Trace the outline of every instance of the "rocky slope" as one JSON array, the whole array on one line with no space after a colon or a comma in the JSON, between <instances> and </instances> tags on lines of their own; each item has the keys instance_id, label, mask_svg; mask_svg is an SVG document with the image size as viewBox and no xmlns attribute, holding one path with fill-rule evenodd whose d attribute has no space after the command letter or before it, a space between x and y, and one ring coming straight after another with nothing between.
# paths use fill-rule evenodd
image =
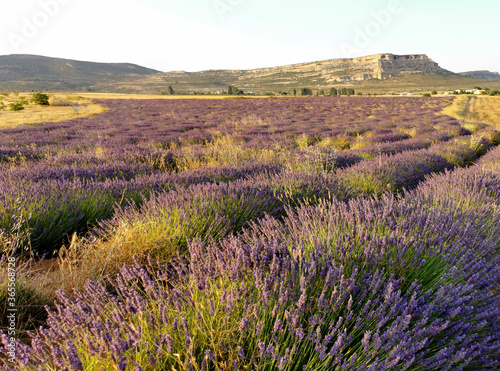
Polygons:
<instances>
[{"instance_id":1,"label":"rocky slope","mask_svg":"<svg viewBox=\"0 0 500 371\"><path fill-rule=\"evenodd\" d=\"M445 74L450 72L441 68L433 61L425 55L406 55L379 54L364 57L349 59L335 59L316 62L247 71L239 80L244 81L259 78L267 78L271 77L275 80L285 80L290 77L299 77L294 75L307 75L308 77L320 79L329 83L355 81L361 81L371 79L384 79L403 74Z\"/></svg>"},{"instance_id":2,"label":"rocky slope","mask_svg":"<svg viewBox=\"0 0 500 371\"><path fill-rule=\"evenodd\" d=\"M424 55L395 55L386 53L351 59L336 59L314 62L248 70L216 70L196 72L170 72L152 76L149 80L154 80L158 83L168 82L184 89L205 91L210 84L209 90L227 86L228 84L235 85L242 89L253 90L260 90L264 89L273 90L299 86L326 87L341 83L348 83L369 80L381 80L402 75L453 75L453 73L441 68L436 62Z\"/></svg>"}]
</instances>

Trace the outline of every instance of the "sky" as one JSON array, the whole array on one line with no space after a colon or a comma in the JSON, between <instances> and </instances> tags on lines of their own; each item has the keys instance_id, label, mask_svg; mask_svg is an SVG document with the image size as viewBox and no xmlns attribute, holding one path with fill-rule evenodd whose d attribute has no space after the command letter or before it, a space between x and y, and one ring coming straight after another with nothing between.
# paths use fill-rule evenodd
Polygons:
<instances>
[{"instance_id":1,"label":"sky","mask_svg":"<svg viewBox=\"0 0 500 371\"><path fill-rule=\"evenodd\" d=\"M478 70L500 71L500 33L498 29L500 10L500 1L494 0L220 0L0 0L0 55L15 54L30 54L97 62L128 62L163 71L197 71L211 69L248 69L338 58L349 58L381 53L406 54L426 54L442 67L455 72Z\"/></svg>"}]
</instances>

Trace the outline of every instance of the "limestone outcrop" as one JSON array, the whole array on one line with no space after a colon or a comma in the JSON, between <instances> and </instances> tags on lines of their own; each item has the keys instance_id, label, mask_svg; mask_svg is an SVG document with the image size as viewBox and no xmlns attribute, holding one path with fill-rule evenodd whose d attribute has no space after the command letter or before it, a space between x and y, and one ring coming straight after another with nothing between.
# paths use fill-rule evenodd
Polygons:
<instances>
[{"instance_id":1,"label":"limestone outcrop","mask_svg":"<svg viewBox=\"0 0 500 371\"><path fill-rule=\"evenodd\" d=\"M329 83L340 82L359 81L371 79L384 79L399 75L412 74L428 75L429 74L445 74L450 72L442 68L435 62L426 55L422 54L402 55L397 55L385 53L350 59L335 59L316 62L290 65L270 68L265 68L245 71L238 78L242 83L251 79L273 79L282 83L286 80L295 81L301 78L317 78L318 82L325 82Z\"/></svg>"}]
</instances>

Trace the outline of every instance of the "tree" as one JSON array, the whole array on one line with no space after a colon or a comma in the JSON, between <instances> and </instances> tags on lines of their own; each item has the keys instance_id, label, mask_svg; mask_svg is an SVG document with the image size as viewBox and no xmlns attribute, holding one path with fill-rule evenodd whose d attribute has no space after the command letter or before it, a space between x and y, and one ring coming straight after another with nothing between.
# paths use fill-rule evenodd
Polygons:
<instances>
[{"instance_id":1,"label":"tree","mask_svg":"<svg viewBox=\"0 0 500 371\"><path fill-rule=\"evenodd\" d=\"M301 95L304 96L312 96L313 94L312 90L309 88L302 88L301 91Z\"/></svg>"},{"instance_id":2,"label":"tree","mask_svg":"<svg viewBox=\"0 0 500 371\"><path fill-rule=\"evenodd\" d=\"M167 89L168 94L170 95L174 95L175 93L175 92L170 84Z\"/></svg>"},{"instance_id":3,"label":"tree","mask_svg":"<svg viewBox=\"0 0 500 371\"><path fill-rule=\"evenodd\" d=\"M49 97L47 94L41 93L34 93L30 101L33 103L40 105L49 105Z\"/></svg>"},{"instance_id":4,"label":"tree","mask_svg":"<svg viewBox=\"0 0 500 371\"><path fill-rule=\"evenodd\" d=\"M332 87L330 90L330 96L337 96L338 94L337 89Z\"/></svg>"},{"instance_id":5,"label":"tree","mask_svg":"<svg viewBox=\"0 0 500 371\"><path fill-rule=\"evenodd\" d=\"M293 90L293 95L296 96L297 96L297 91L295 87Z\"/></svg>"},{"instance_id":6,"label":"tree","mask_svg":"<svg viewBox=\"0 0 500 371\"><path fill-rule=\"evenodd\" d=\"M236 87L234 86L229 85L228 88L228 94L231 95L244 95L244 92Z\"/></svg>"}]
</instances>

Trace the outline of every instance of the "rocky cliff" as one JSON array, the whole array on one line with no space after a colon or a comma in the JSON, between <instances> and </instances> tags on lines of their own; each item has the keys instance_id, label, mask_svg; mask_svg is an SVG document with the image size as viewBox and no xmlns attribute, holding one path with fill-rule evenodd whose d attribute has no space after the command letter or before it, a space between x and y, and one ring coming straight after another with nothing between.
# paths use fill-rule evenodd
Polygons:
<instances>
[{"instance_id":1,"label":"rocky cliff","mask_svg":"<svg viewBox=\"0 0 500 371\"><path fill-rule=\"evenodd\" d=\"M291 83L305 78L316 79L318 83L333 83L338 82L361 81L371 79L384 79L399 75L410 74L418 74L422 75L435 74L449 74L452 73L439 67L437 63L423 54L409 55L378 54L374 55L350 59L335 59L316 62L290 65L278 67L258 69L246 71L237 78L243 83L257 79L273 80L278 83L283 83L287 81Z\"/></svg>"},{"instance_id":2,"label":"rocky cliff","mask_svg":"<svg viewBox=\"0 0 500 371\"><path fill-rule=\"evenodd\" d=\"M196 72L185 72L179 71L163 73L151 76L142 81L145 87L166 89L167 85L172 85L175 91L194 92L211 92L227 90L227 85L234 85L248 93L257 93L287 91L291 92L293 88L308 87L315 89L327 88L344 85L378 83L395 78L401 80L395 84L407 83L411 80L410 86L417 86L420 78L434 80L438 77L445 80L458 78L463 80L464 78L442 68L425 54L398 55L382 53L363 57L348 59L335 59L313 62L249 70L212 70ZM446 89L456 85L446 83ZM125 87L131 89L132 85Z\"/></svg>"}]
</instances>

